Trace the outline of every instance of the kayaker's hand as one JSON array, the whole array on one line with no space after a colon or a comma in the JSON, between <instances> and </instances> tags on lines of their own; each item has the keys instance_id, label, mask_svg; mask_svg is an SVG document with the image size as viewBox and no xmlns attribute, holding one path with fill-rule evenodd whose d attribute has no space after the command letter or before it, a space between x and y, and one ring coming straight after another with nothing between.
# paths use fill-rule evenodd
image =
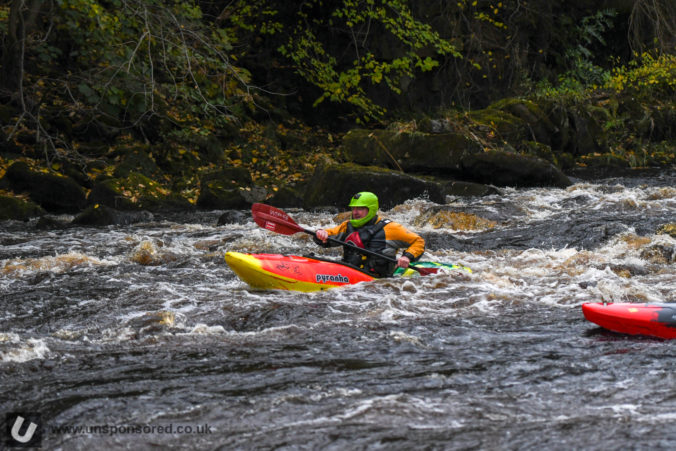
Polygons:
<instances>
[{"instance_id":1,"label":"kayaker's hand","mask_svg":"<svg viewBox=\"0 0 676 451\"><path fill-rule=\"evenodd\" d=\"M397 262L397 266L402 268L406 268L408 267L410 263L410 259L409 258L405 256L401 256L398 260Z\"/></svg>"},{"instance_id":2,"label":"kayaker's hand","mask_svg":"<svg viewBox=\"0 0 676 451\"><path fill-rule=\"evenodd\" d=\"M327 231L323 229L320 229L316 231L316 235L317 239L318 239L324 243L326 243L327 240L329 235Z\"/></svg>"}]
</instances>

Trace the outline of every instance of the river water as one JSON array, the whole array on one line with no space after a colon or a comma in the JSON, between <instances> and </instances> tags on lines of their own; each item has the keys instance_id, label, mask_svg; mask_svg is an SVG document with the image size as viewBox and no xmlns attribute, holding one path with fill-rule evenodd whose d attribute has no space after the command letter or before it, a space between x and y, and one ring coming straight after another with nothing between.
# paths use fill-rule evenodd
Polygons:
<instances>
[{"instance_id":1,"label":"river water","mask_svg":"<svg viewBox=\"0 0 676 451\"><path fill-rule=\"evenodd\" d=\"M444 207L417 198L383 213L421 233L429 243L426 259L464 264L474 269L471 275L459 272L419 278L383 280L319 293L252 291L229 270L222 257L226 251L337 255L338 249L320 250L305 236L282 236L260 229L252 221L216 227L219 211L159 217L139 225L45 230L30 222L0 224L0 414L7 425L13 412L34 416L43 449L359 449L676 449L676 340L624 336L604 331L584 319L579 305L587 301L676 302L676 239L656 232L661 224L676 222L676 172L657 176L581 181L566 189L506 189L489 197L449 199ZM299 223L312 229L333 224L335 212L286 210ZM441 210L466 214L463 226L429 218Z\"/></svg>"}]
</instances>

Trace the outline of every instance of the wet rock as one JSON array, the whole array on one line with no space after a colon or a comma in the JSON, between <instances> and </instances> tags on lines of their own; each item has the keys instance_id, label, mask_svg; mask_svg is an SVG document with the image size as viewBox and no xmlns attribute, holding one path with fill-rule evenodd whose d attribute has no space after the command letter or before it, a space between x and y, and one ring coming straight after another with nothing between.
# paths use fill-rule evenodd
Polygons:
<instances>
[{"instance_id":1,"label":"wet rock","mask_svg":"<svg viewBox=\"0 0 676 451\"><path fill-rule=\"evenodd\" d=\"M566 187L572 185L570 179L557 168L550 163L538 157L520 155L515 153L500 151L490 151L469 156L463 159L462 167L465 175L478 182L502 186L527 187L541 186Z\"/></svg>"},{"instance_id":2,"label":"wet rock","mask_svg":"<svg viewBox=\"0 0 676 451\"><path fill-rule=\"evenodd\" d=\"M249 221L251 216L250 213L244 211L238 210L227 210L218 218L217 225L218 226L229 224L243 224Z\"/></svg>"},{"instance_id":3,"label":"wet rock","mask_svg":"<svg viewBox=\"0 0 676 451\"><path fill-rule=\"evenodd\" d=\"M472 231L485 230L494 228L497 224L495 221L485 219L473 214L459 211L454 211L431 209L417 217L414 221L414 225L419 227L427 225L437 229L442 228L455 230Z\"/></svg>"},{"instance_id":4,"label":"wet rock","mask_svg":"<svg viewBox=\"0 0 676 451\"><path fill-rule=\"evenodd\" d=\"M129 211L123 212L104 205L97 204L87 208L86 210L76 216L72 222L73 225L103 226L112 225L127 225L142 222L147 222L153 219L152 213L145 211Z\"/></svg>"},{"instance_id":5,"label":"wet rock","mask_svg":"<svg viewBox=\"0 0 676 451\"><path fill-rule=\"evenodd\" d=\"M460 174L462 160L465 156L481 152L479 144L460 134L456 133L433 134L418 132L402 132L394 130L373 130L355 129L347 133L343 139L342 148L346 158L352 162L363 165L371 165L400 170L433 174L443 172L447 174Z\"/></svg>"},{"instance_id":6,"label":"wet rock","mask_svg":"<svg viewBox=\"0 0 676 451\"><path fill-rule=\"evenodd\" d=\"M232 187L228 184L224 186L222 182L216 181L212 181L203 185L197 201L197 207L204 209L243 209L248 207L252 204L243 196L242 190L236 187Z\"/></svg>"},{"instance_id":7,"label":"wet rock","mask_svg":"<svg viewBox=\"0 0 676 451\"><path fill-rule=\"evenodd\" d=\"M671 264L676 263L676 246L660 245L653 245L641 251L641 258L651 263L660 264Z\"/></svg>"},{"instance_id":8,"label":"wet rock","mask_svg":"<svg viewBox=\"0 0 676 451\"><path fill-rule=\"evenodd\" d=\"M121 210L138 210L161 211L190 210L194 208L188 200L172 192L157 182L139 173L130 172L128 176L123 178L105 178L96 180L88 198L90 204L98 204Z\"/></svg>"},{"instance_id":9,"label":"wet rock","mask_svg":"<svg viewBox=\"0 0 676 451\"><path fill-rule=\"evenodd\" d=\"M10 196L0 195L0 220L9 220L9 219L21 221L25 221L33 217L45 215L45 210L33 202Z\"/></svg>"},{"instance_id":10,"label":"wet rock","mask_svg":"<svg viewBox=\"0 0 676 451\"><path fill-rule=\"evenodd\" d=\"M331 164L318 166L308 185L304 208L309 209L320 206L333 206L342 208L349 203L350 196L359 191L371 191L379 197L381 209L389 209L412 198L421 197L427 197L434 202L441 203L445 202L445 195L442 191L442 186L437 182L373 166L363 166L347 163L345 164Z\"/></svg>"},{"instance_id":11,"label":"wet rock","mask_svg":"<svg viewBox=\"0 0 676 451\"><path fill-rule=\"evenodd\" d=\"M669 235L674 238L676 238L676 223L671 223L667 224L664 224L659 226L656 232L658 234L665 234Z\"/></svg>"},{"instance_id":12,"label":"wet rock","mask_svg":"<svg viewBox=\"0 0 676 451\"><path fill-rule=\"evenodd\" d=\"M299 208L303 206L305 194L305 184L300 186L282 186L266 203L279 208Z\"/></svg>"},{"instance_id":13,"label":"wet rock","mask_svg":"<svg viewBox=\"0 0 676 451\"><path fill-rule=\"evenodd\" d=\"M222 240L203 240L195 242L193 246L197 249L207 251L213 252L217 250L217 249L228 241L224 239Z\"/></svg>"},{"instance_id":14,"label":"wet rock","mask_svg":"<svg viewBox=\"0 0 676 451\"><path fill-rule=\"evenodd\" d=\"M441 183L441 192L446 198L456 196L460 197L475 196L485 196L499 193L498 189L493 186L477 183L461 181L449 181Z\"/></svg>"},{"instance_id":15,"label":"wet rock","mask_svg":"<svg viewBox=\"0 0 676 451\"><path fill-rule=\"evenodd\" d=\"M149 335L153 335L164 332L173 327L174 327L176 318L174 313L169 311L160 311L147 313L139 317L133 319L128 322L127 326L134 330L134 338L140 338Z\"/></svg>"},{"instance_id":16,"label":"wet rock","mask_svg":"<svg viewBox=\"0 0 676 451\"><path fill-rule=\"evenodd\" d=\"M72 179L53 172L39 172L32 170L25 162L16 162L9 167L3 179L3 184L16 193L27 192L31 200L49 212L62 213L72 213L81 210L86 204L85 190Z\"/></svg>"},{"instance_id":17,"label":"wet rock","mask_svg":"<svg viewBox=\"0 0 676 451\"><path fill-rule=\"evenodd\" d=\"M35 228L39 230L54 230L63 229L67 228L70 224L70 220L61 219L57 217L47 215L41 217L36 224Z\"/></svg>"},{"instance_id":18,"label":"wet rock","mask_svg":"<svg viewBox=\"0 0 676 451\"><path fill-rule=\"evenodd\" d=\"M223 168L223 169L205 174L200 179L201 190L197 202L197 207L205 209L242 209L250 207L252 203L257 201L261 194L257 192L251 192L252 179L248 171L243 168Z\"/></svg>"},{"instance_id":19,"label":"wet rock","mask_svg":"<svg viewBox=\"0 0 676 451\"><path fill-rule=\"evenodd\" d=\"M177 260L177 256L171 253L162 250L163 243L144 240L135 248L130 257L131 261L144 266L157 266L168 263L173 262Z\"/></svg>"}]
</instances>

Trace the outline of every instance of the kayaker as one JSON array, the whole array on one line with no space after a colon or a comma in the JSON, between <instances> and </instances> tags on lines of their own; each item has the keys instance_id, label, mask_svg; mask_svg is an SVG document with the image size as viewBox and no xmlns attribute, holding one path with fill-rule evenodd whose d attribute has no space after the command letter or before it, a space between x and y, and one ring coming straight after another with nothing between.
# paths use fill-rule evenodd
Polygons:
<instances>
[{"instance_id":1,"label":"kayaker","mask_svg":"<svg viewBox=\"0 0 676 451\"><path fill-rule=\"evenodd\" d=\"M405 249L403 253L397 260L396 264L385 259L362 254L348 246L344 246L343 261L363 269L377 277L384 277L391 276L397 267L407 268L411 262L419 259L425 251L425 243L423 238L407 229L402 224L378 217L379 202L376 195L370 192L359 192L352 197L349 206L352 210L352 217L335 227L328 229L320 229L316 231L316 242L325 247L338 246L327 239L332 235L339 240L351 243L358 247L380 253L392 258L396 258L398 249Z\"/></svg>"}]
</instances>

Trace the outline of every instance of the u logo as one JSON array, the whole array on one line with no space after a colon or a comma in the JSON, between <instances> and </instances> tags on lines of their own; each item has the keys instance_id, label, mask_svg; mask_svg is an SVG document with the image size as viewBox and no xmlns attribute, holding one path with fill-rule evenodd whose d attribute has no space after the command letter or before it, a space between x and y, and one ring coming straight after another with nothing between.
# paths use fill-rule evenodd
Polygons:
<instances>
[{"instance_id":1,"label":"u logo","mask_svg":"<svg viewBox=\"0 0 676 451\"><path fill-rule=\"evenodd\" d=\"M32 447L40 445L42 432L40 425L40 416L36 414L13 413L6 416L6 428L5 430L7 434L6 443L9 447Z\"/></svg>"},{"instance_id":2,"label":"u logo","mask_svg":"<svg viewBox=\"0 0 676 451\"><path fill-rule=\"evenodd\" d=\"M12 438L21 443L25 443L29 442L32 438L37 428L37 424L31 422L28 427L24 434L19 433L24 422L24 418L18 415L11 430L11 434Z\"/></svg>"}]
</instances>

